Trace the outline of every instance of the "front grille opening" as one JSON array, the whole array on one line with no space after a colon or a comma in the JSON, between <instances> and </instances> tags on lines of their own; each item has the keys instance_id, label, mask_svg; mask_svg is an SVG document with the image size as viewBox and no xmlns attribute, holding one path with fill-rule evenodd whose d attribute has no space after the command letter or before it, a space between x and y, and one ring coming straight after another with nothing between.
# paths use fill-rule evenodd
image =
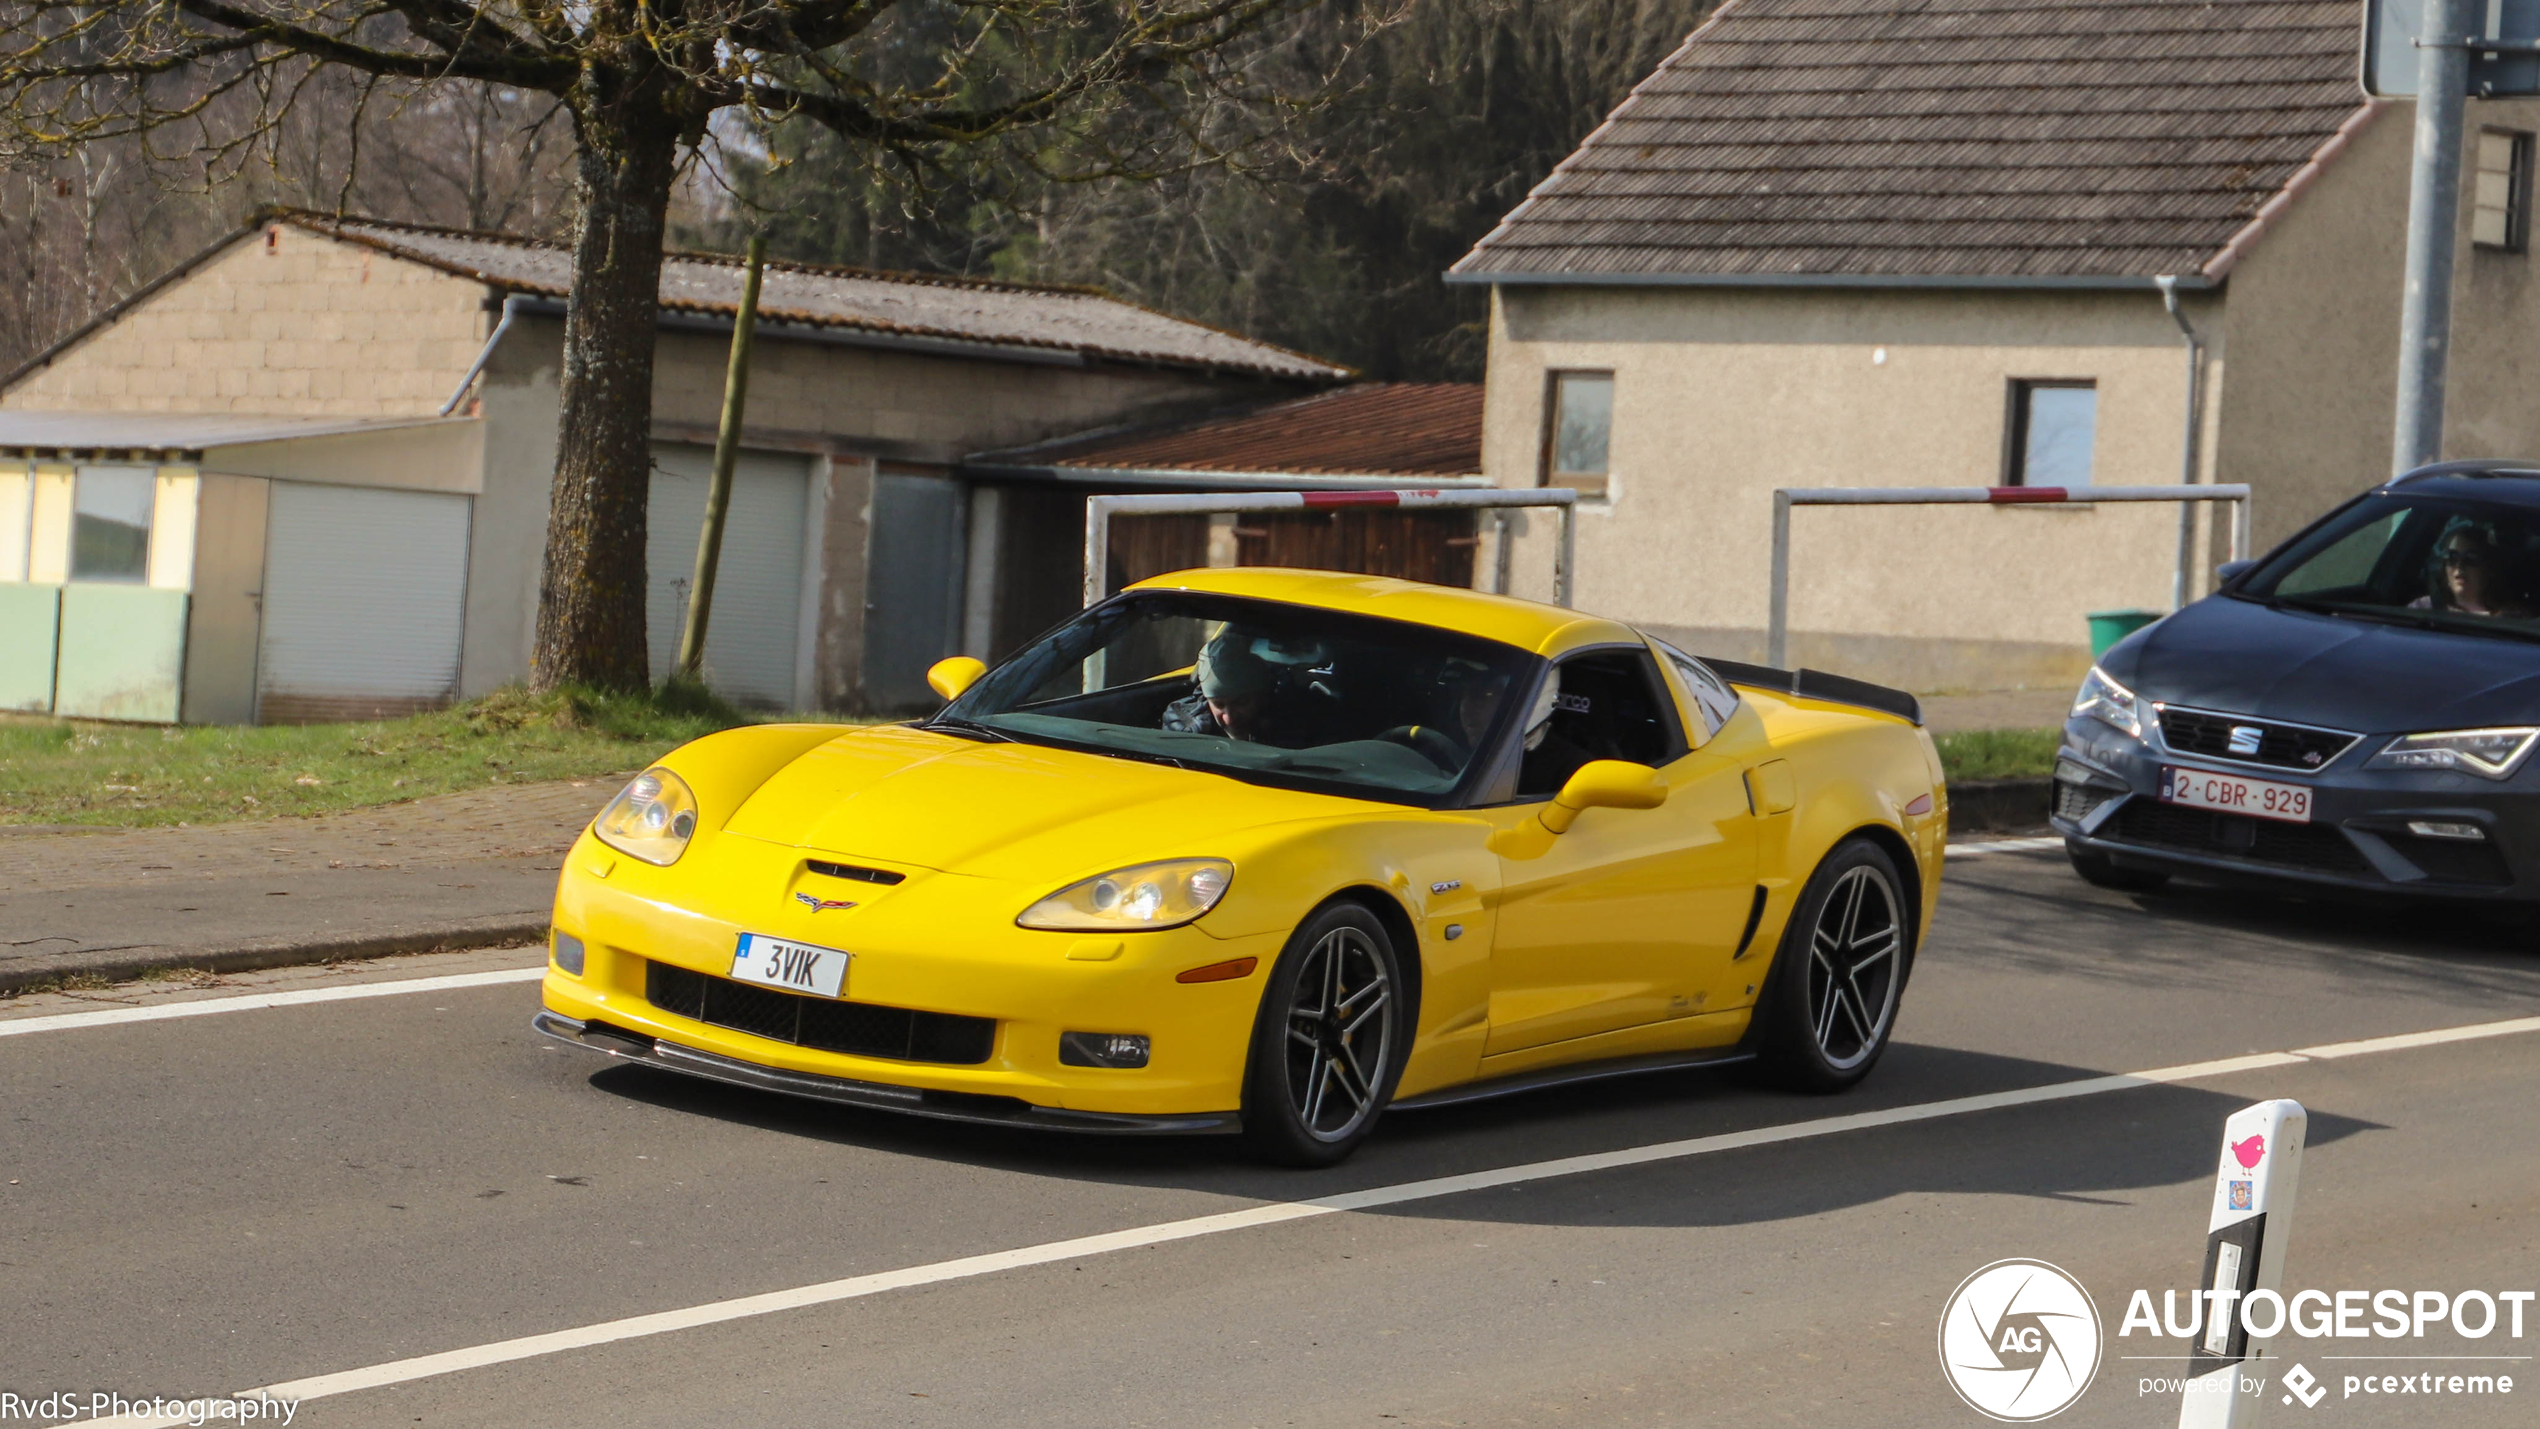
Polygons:
<instances>
[{"instance_id":1,"label":"front grille opening","mask_svg":"<svg viewBox=\"0 0 2540 1429\"><path fill-rule=\"evenodd\" d=\"M905 875L887 870L820 860L811 860L806 863L807 870L818 875L885 886L897 885L905 880Z\"/></svg>"},{"instance_id":2,"label":"front grille opening","mask_svg":"<svg viewBox=\"0 0 2540 1429\"><path fill-rule=\"evenodd\" d=\"M666 1012L751 1035L822 1051L941 1065L979 1065L992 1054L996 1023L989 1019L803 996L647 960L646 1001Z\"/></svg>"},{"instance_id":3,"label":"front grille opening","mask_svg":"<svg viewBox=\"0 0 2540 1429\"><path fill-rule=\"evenodd\" d=\"M2274 724L2261 720L2166 707L2158 714L2164 743L2175 753L2246 764L2257 764L2307 771L2325 768L2360 737L2350 733ZM2256 728L2262 732L2256 752L2236 752L2230 747L2233 728Z\"/></svg>"},{"instance_id":4,"label":"front grille opening","mask_svg":"<svg viewBox=\"0 0 2540 1429\"><path fill-rule=\"evenodd\" d=\"M2122 841L2317 872L2356 876L2374 876L2375 870L2359 849L2331 825L2297 824L2160 803L2144 797L2130 801L2099 834Z\"/></svg>"},{"instance_id":5,"label":"front grille opening","mask_svg":"<svg viewBox=\"0 0 2540 1429\"><path fill-rule=\"evenodd\" d=\"M2407 834L2386 832L2382 834L2404 858L2421 870L2430 881L2488 887L2505 887L2514 881L2502 851L2491 842L2423 838Z\"/></svg>"},{"instance_id":6,"label":"front grille opening","mask_svg":"<svg viewBox=\"0 0 2540 1429\"><path fill-rule=\"evenodd\" d=\"M2055 793L2054 816L2073 822L2081 822L2111 799L2119 796L2116 792L2058 778L2054 785Z\"/></svg>"}]
</instances>

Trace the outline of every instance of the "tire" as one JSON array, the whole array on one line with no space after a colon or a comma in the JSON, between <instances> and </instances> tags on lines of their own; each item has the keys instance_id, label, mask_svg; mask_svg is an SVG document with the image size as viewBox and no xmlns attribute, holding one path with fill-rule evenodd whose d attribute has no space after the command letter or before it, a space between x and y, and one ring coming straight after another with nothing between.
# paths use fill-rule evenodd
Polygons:
<instances>
[{"instance_id":1,"label":"tire","mask_svg":"<svg viewBox=\"0 0 2540 1429\"><path fill-rule=\"evenodd\" d=\"M1917 915L1893 858L1877 844L1857 837L1836 846L1812 874L1781 940L1758 1021L1760 1066L1770 1080L1795 1090L1823 1094L1847 1089L1865 1077L1889 1045L1911 964Z\"/></svg>"},{"instance_id":2,"label":"tire","mask_svg":"<svg viewBox=\"0 0 2540 1429\"><path fill-rule=\"evenodd\" d=\"M2170 874L2119 866L2107 855L2087 850L2068 838L2066 845L2068 858L2076 874L2093 886L2123 892L2152 892L2164 887L2170 880Z\"/></svg>"},{"instance_id":3,"label":"tire","mask_svg":"<svg viewBox=\"0 0 2540 1429\"><path fill-rule=\"evenodd\" d=\"M1410 1023L1400 959L1382 922L1360 903L1342 902L1324 906L1300 925L1284 948L1265 987L1250 1048L1242 1107L1243 1132L1257 1156L1283 1166L1320 1167L1338 1164L1365 1141L1392 1095L1409 1049Z\"/></svg>"}]
</instances>

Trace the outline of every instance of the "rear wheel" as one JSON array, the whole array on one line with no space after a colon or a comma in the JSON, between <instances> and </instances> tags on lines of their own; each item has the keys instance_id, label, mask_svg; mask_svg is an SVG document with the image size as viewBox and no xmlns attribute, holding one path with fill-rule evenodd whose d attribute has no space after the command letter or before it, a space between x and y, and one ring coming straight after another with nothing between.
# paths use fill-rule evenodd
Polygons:
<instances>
[{"instance_id":1,"label":"rear wheel","mask_svg":"<svg viewBox=\"0 0 2540 1429\"><path fill-rule=\"evenodd\" d=\"M1368 1136L1393 1091L1410 1037L1398 954L1382 923L1367 908L1354 903L1337 903L1318 911L1293 934L1267 984L1253 1035L1243 1102L1244 1133L1257 1153L1277 1163L1300 1166L1329 1166L1345 1158Z\"/></svg>"},{"instance_id":2,"label":"rear wheel","mask_svg":"<svg viewBox=\"0 0 2540 1429\"><path fill-rule=\"evenodd\" d=\"M2068 858L2077 875L2094 886L2124 892L2146 892L2158 890L2169 882L2171 876L2161 872L2123 867L2104 854L2088 850L2069 839L2065 842Z\"/></svg>"},{"instance_id":3,"label":"rear wheel","mask_svg":"<svg viewBox=\"0 0 2540 1429\"><path fill-rule=\"evenodd\" d=\"M1845 1089L1865 1077L1890 1041L1912 950L1915 915L1894 860L1876 843L1857 838L1836 846L1812 875L1781 941L1768 995L1760 1011L1763 1061L1775 1080L1799 1090L1829 1092Z\"/></svg>"}]
</instances>

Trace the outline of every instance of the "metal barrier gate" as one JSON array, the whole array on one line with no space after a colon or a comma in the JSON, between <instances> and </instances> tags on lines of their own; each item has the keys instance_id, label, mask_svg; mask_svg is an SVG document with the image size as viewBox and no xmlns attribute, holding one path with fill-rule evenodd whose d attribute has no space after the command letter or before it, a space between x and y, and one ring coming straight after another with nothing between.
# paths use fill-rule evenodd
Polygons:
<instances>
[{"instance_id":1,"label":"metal barrier gate","mask_svg":"<svg viewBox=\"0 0 2540 1429\"><path fill-rule=\"evenodd\" d=\"M1769 611L1766 664L1787 667L1788 611L1791 511L1794 506L1964 504L2002 505L2121 502L2227 502L2237 505L2230 543L2231 559L2245 559L2250 539L2250 489L2245 483L2122 487L1940 487L1782 488L1774 492ZM2182 600L2187 587L2184 566L2177 587Z\"/></svg>"}]
</instances>

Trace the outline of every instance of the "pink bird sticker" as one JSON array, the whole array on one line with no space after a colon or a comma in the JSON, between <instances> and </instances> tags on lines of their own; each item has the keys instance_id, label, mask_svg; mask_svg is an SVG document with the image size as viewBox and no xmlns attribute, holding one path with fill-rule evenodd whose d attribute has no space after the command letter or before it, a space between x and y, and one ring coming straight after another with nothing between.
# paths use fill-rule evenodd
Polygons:
<instances>
[{"instance_id":1,"label":"pink bird sticker","mask_svg":"<svg viewBox=\"0 0 2540 1429\"><path fill-rule=\"evenodd\" d=\"M2265 1143L2262 1135L2254 1135L2244 1141L2230 1146L2230 1150L2244 1169L2253 1169L2265 1155Z\"/></svg>"}]
</instances>

